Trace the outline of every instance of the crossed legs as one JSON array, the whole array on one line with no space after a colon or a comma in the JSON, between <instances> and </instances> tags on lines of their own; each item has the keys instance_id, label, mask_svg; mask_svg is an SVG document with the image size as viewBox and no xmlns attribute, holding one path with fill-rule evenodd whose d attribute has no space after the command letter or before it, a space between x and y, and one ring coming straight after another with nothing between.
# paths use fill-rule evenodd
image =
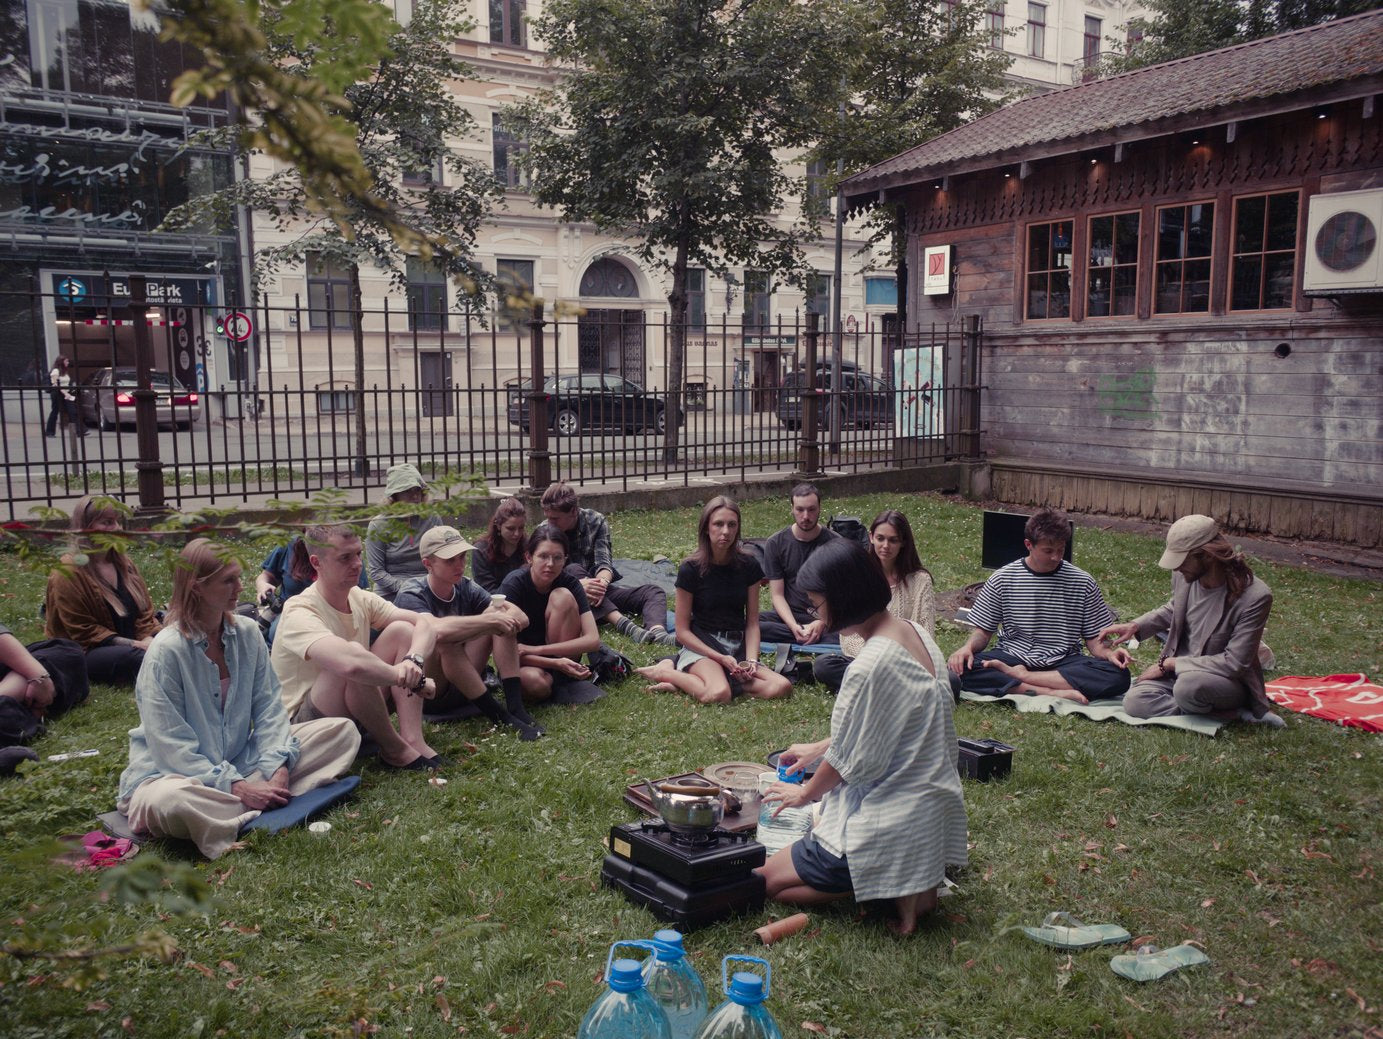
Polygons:
<instances>
[{"instance_id":1,"label":"crossed legs","mask_svg":"<svg viewBox=\"0 0 1383 1039\"><path fill-rule=\"evenodd\" d=\"M708 658L702 658L693 662L686 671L678 670L673 661L665 660L653 665L635 669L638 673L652 682L650 690L684 692L700 703L725 703L731 701L732 693L728 674L719 663ZM772 699L791 695L792 685L786 677L761 666L756 671L755 677L740 684L744 691L755 698Z\"/></svg>"}]
</instances>

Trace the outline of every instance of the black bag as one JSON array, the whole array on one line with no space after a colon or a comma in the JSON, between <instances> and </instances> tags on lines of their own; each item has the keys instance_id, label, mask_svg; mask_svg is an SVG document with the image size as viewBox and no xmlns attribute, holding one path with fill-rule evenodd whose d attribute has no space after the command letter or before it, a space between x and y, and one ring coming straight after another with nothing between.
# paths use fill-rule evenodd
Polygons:
<instances>
[{"instance_id":1,"label":"black bag","mask_svg":"<svg viewBox=\"0 0 1383 1039\"><path fill-rule=\"evenodd\" d=\"M27 744L45 732L44 723L32 713L29 709L12 697L0 695L0 748Z\"/></svg>"},{"instance_id":2,"label":"black bag","mask_svg":"<svg viewBox=\"0 0 1383 1039\"><path fill-rule=\"evenodd\" d=\"M632 674L635 666L631 660L603 644L595 651L587 654L588 665L592 670L591 682L598 685L616 683Z\"/></svg>"},{"instance_id":3,"label":"black bag","mask_svg":"<svg viewBox=\"0 0 1383 1039\"><path fill-rule=\"evenodd\" d=\"M858 517L850 516L839 516L832 519L829 524L829 528L838 535L857 542L861 547L868 548L869 542L869 530Z\"/></svg>"}]
</instances>

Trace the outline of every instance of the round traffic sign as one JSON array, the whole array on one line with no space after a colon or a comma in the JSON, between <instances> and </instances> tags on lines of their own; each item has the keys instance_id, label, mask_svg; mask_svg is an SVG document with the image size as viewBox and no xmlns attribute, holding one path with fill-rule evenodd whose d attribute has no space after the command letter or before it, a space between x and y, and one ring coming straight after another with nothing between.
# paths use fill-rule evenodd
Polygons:
<instances>
[{"instance_id":1,"label":"round traffic sign","mask_svg":"<svg viewBox=\"0 0 1383 1039\"><path fill-rule=\"evenodd\" d=\"M225 334L231 339L237 342L244 342L251 338L253 330L253 325L249 316L241 312L231 312L226 316L225 325Z\"/></svg>"}]
</instances>

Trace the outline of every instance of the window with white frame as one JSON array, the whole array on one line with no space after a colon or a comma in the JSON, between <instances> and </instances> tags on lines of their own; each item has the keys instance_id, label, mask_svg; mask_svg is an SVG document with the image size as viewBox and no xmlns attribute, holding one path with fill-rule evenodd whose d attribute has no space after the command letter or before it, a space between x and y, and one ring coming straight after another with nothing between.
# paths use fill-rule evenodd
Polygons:
<instances>
[{"instance_id":1,"label":"window with white frame","mask_svg":"<svg viewBox=\"0 0 1383 1039\"><path fill-rule=\"evenodd\" d=\"M517 47L526 47L525 4L524 0L489 0L490 42Z\"/></svg>"},{"instance_id":2,"label":"window with white frame","mask_svg":"<svg viewBox=\"0 0 1383 1039\"><path fill-rule=\"evenodd\" d=\"M1047 5L1029 2L1028 7L1027 28L1027 52L1029 56L1041 58L1045 56L1045 36L1047 21Z\"/></svg>"}]
</instances>

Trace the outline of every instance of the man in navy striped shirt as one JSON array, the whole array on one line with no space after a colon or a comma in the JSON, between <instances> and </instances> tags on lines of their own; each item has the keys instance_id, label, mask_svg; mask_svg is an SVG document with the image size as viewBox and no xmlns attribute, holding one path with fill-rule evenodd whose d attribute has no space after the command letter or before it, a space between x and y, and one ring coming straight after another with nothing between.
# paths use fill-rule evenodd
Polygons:
<instances>
[{"instance_id":1,"label":"man in navy striped shirt","mask_svg":"<svg viewBox=\"0 0 1383 1039\"><path fill-rule=\"evenodd\" d=\"M1027 556L999 569L987 580L972 604L969 621L977 628L967 642L948 659L948 667L959 676L962 689L986 695L1024 694L1057 696L1080 703L1120 696L1130 687L1129 652L1105 644L1098 636L1115 618L1091 576L1063 559L1073 530L1068 516L1054 510L1042 510L1030 518L1024 528ZM997 631L1000 639L995 650L986 650ZM1090 654L1081 653L1082 643Z\"/></svg>"}]
</instances>

